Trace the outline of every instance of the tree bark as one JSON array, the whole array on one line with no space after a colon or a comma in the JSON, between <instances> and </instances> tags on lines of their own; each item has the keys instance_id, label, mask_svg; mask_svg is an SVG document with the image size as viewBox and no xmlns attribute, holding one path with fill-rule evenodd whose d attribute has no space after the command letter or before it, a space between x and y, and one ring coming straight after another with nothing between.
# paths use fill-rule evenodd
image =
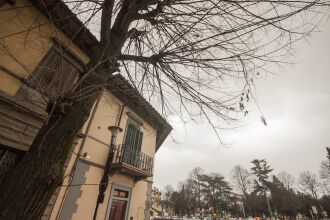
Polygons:
<instances>
[{"instance_id":1,"label":"tree bark","mask_svg":"<svg viewBox=\"0 0 330 220\"><path fill-rule=\"evenodd\" d=\"M64 172L64 166L67 158L72 148L75 137L87 119L90 111L97 98L102 92L101 88L96 88L90 95L80 101L75 102L68 108L64 114L59 111L54 111L49 120L40 130L29 150L18 164L6 177L0 187L0 220L36 220L41 218L50 198L58 186L62 184ZM81 89L96 83L95 81L100 81L100 77L94 76L84 82L80 88Z\"/></svg>"}]
</instances>

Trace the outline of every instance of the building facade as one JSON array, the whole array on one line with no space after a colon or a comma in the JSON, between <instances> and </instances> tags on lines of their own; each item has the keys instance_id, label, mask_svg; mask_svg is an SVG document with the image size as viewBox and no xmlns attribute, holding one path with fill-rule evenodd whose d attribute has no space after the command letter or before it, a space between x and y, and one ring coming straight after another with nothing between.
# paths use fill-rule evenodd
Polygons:
<instances>
[{"instance_id":1,"label":"building facade","mask_svg":"<svg viewBox=\"0 0 330 220\"><path fill-rule=\"evenodd\" d=\"M41 126L47 120L48 114L46 110L48 102L66 95L79 78L89 60L98 41L84 26L63 2L51 0L42 1L34 0L21 0L15 1L0 0L0 182L6 177L6 173L15 166L28 149ZM161 115L121 75L114 75L109 84L95 104L89 118L76 138L71 155L67 160L65 178L62 185L56 190L45 211L43 219L58 219L62 220L75 219L92 219L96 208L96 204L99 192L99 184L104 174L107 160L109 154L111 134L107 127L116 126L122 128L116 139L113 161L108 184L102 200L98 207L97 218L103 220L149 219L151 200L153 169L155 153L171 131L171 127Z\"/></svg>"}]
</instances>

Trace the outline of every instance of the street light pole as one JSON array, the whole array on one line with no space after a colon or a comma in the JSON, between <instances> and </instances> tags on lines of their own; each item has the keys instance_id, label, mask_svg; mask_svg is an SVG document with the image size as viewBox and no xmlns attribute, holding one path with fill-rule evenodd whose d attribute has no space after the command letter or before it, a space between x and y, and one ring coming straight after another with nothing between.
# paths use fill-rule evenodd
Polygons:
<instances>
[{"instance_id":1,"label":"street light pole","mask_svg":"<svg viewBox=\"0 0 330 220\"><path fill-rule=\"evenodd\" d=\"M99 185L99 193L97 198L96 205L94 213L93 220L96 220L99 204L103 203L105 194L104 194L108 186L109 180L109 176L111 168L113 158L115 150L115 146L116 138L119 132L123 131L122 130L120 127L116 126L111 126L107 128L110 130L111 134L110 148L109 151L103 175Z\"/></svg>"}]
</instances>

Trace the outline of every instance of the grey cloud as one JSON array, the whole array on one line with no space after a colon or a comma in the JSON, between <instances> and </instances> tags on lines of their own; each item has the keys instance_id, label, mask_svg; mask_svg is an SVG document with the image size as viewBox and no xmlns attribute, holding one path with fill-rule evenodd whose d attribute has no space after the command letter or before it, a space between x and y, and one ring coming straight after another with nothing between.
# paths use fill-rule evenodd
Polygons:
<instances>
[{"instance_id":1,"label":"grey cloud","mask_svg":"<svg viewBox=\"0 0 330 220\"><path fill-rule=\"evenodd\" d=\"M325 159L325 147L330 145L330 46L329 42L330 34L330 26L324 27L324 32L315 34L308 44L304 42L298 45L299 51L296 55L296 60L301 61L293 67L288 67L283 71L273 70L278 75L268 75L265 80L260 80L257 85L257 98L262 111L266 116L269 126L263 126L260 121L260 113L255 105L251 104L249 107L251 111L248 117L243 120L241 124L248 124L241 128L224 132L222 136L230 145L222 148L211 127L204 124L197 124L191 123L185 124L179 123L176 117L171 119L175 121L173 136L179 143L172 142L169 138L158 152L156 157L154 185L162 187L167 184L175 185L178 181L183 180L194 167L199 166L208 171L218 171L227 176L234 165L238 164L250 168L250 161L255 158L266 158L277 173L283 169L297 177L302 170L309 170L313 172L318 172L320 161Z\"/></svg>"}]
</instances>

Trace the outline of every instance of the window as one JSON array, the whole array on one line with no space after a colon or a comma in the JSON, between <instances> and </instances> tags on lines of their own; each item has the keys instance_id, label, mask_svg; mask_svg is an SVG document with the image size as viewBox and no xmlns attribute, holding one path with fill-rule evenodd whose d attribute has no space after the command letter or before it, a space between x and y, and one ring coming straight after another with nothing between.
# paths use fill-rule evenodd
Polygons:
<instances>
[{"instance_id":1,"label":"window","mask_svg":"<svg viewBox=\"0 0 330 220\"><path fill-rule=\"evenodd\" d=\"M15 167L20 160L24 153L20 151L11 149L4 146L0 144L0 183L4 180L6 175L9 171Z\"/></svg>"},{"instance_id":2,"label":"window","mask_svg":"<svg viewBox=\"0 0 330 220\"><path fill-rule=\"evenodd\" d=\"M54 46L48 53L38 66L33 74L30 79L30 82L38 89L43 93L51 100L55 100L66 95L77 81L79 76L81 65L73 56L66 52L60 50L58 46Z\"/></svg>"},{"instance_id":3,"label":"window","mask_svg":"<svg viewBox=\"0 0 330 220\"><path fill-rule=\"evenodd\" d=\"M127 126L124 144L124 153L123 162L127 163L133 166L139 167L140 159L141 148L142 146L143 134L140 130L138 125L130 120L129 119Z\"/></svg>"},{"instance_id":4,"label":"window","mask_svg":"<svg viewBox=\"0 0 330 220\"><path fill-rule=\"evenodd\" d=\"M109 200L108 206L105 219L110 220L123 220L127 219L129 208L130 199L131 189L115 184L113 184L111 196Z\"/></svg>"}]
</instances>

